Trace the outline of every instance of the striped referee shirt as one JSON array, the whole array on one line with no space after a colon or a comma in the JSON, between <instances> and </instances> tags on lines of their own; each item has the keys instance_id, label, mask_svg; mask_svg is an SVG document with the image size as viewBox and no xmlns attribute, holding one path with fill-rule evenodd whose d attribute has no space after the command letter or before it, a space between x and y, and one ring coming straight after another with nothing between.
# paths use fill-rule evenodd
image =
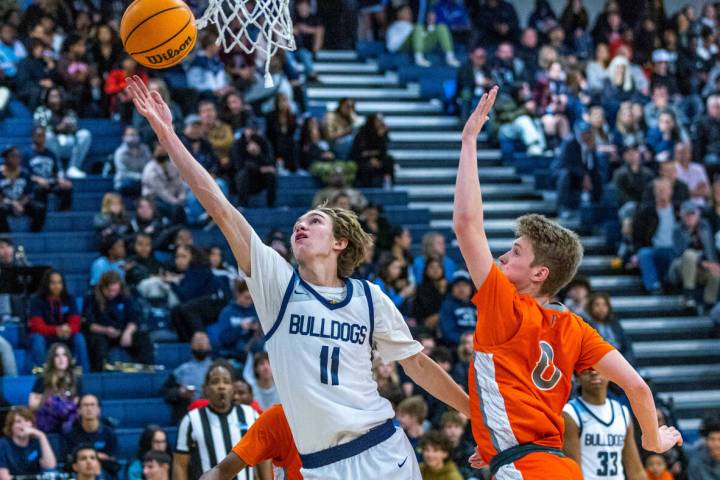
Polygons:
<instances>
[{"instance_id":1,"label":"striped referee shirt","mask_svg":"<svg viewBox=\"0 0 720 480\"><path fill-rule=\"evenodd\" d=\"M195 465L202 467L200 473L208 471L222 461L231 451L234 445L242 438L258 417L257 413L247 405L236 405L227 414L219 414L207 407L196 409L189 412L183 417L178 430L176 452L191 454L190 468ZM255 480L254 471L250 468L246 468L237 475L236 480ZM189 472L189 479L196 477Z\"/></svg>"}]
</instances>

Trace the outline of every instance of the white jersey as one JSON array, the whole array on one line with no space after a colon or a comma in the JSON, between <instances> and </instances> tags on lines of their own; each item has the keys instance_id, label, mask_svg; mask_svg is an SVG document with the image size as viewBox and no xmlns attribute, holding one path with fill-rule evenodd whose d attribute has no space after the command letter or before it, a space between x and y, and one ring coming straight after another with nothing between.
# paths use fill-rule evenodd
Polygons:
<instances>
[{"instance_id":1,"label":"white jersey","mask_svg":"<svg viewBox=\"0 0 720 480\"><path fill-rule=\"evenodd\" d=\"M266 345L280 397L299 452L304 455L321 451L357 438L395 416L390 403L379 395L372 373L371 353L373 346L385 362L405 359L421 351L421 345L413 339L403 318L390 299L376 286L360 280L348 279L343 289L313 286L302 280L288 263L275 251L262 243L258 236L253 233L251 243L251 276L246 279L267 340Z\"/></svg>"},{"instance_id":2,"label":"white jersey","mask_svg":"<svg viewBox=\"0 0 720 480\"><path fill-rule=\"evenodd\" d=\"M602 405L591 405L579 398L575 398L565 405L563 412L568 414L577 425L580 433L581 466L585 480L621 480L625 479L622 454L630 418L628 409L615 400L609 399Z\"/></svg>"}]
</instances>

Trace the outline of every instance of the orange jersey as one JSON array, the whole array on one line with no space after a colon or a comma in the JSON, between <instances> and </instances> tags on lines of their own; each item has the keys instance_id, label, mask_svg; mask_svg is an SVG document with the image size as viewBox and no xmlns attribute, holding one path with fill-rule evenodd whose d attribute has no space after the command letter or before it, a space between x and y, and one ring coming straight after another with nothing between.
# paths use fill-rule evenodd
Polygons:
<instances>
[{"instance_id":1,"label":"orange jersey","mask_svg":"<svg viewBox=\"0 0 720 480\"><path fill-rule=\"evenodd\" d=\"M520 294L498 267L494 264L487 278L473 299L478 317L474 338L474 353L469 372L469 389L473 435L484 460L488 463L496 454L519 444L533 443L544 446L562 449L564 428L562 410L569 397L573 371L583 371L595 365L613 348L579 317L561 306L549 305L542 307L530 295Z\"/></svg>"},{"instance_id":2,"label":"orange jersey","mask_svg":"<svg viewBox=\"0 0 720 480\"><path fill-rule=\"evenodd\" d=\"M275 404L262 413L242 438L234 447L232 451L238 455L245 463L252 466L269 459L275 467L283 469L287 480L303 480L300 471L302 466L299 454L283 409L281 405Z\"/></svg>"}]
</instances>

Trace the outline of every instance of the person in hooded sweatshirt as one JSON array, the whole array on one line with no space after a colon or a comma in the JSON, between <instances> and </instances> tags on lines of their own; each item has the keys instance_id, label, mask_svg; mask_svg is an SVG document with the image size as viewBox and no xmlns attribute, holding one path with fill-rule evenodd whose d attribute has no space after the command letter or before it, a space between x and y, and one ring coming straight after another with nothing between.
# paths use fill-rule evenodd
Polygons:
<instances>
[{"instance_id":1,"label":"person in hooded sweatshirt","mask_svg":"<svg viewBox=\"0 0 720 480\"><path fill-rule=\"evenodd\" d=\"M223 308L217 322L208 327L208 333L212 346L224 357L234 357L239 356L242 361L248 352L256 353L262 350L263 343L260 339L261 335L259 320L247 284L242 280L235 280L234 285L234 301Z\"/></svg>"},{"instance_id":2,"label":"person in hooded sweatshirt","mask_svg":"<svg viewBox=\"0 0 720 480\"><path fill-rule=\"evenodd\" d=\"M468 272L461 270L454 273L451 281L450 292L441 305L440 310L440 328L443 340L452 347L457 347L460 341L462 334L469 331L474 331L476 322L476 308L471 301L473 290L473 286Z\"/></svg>"}]
</instances>

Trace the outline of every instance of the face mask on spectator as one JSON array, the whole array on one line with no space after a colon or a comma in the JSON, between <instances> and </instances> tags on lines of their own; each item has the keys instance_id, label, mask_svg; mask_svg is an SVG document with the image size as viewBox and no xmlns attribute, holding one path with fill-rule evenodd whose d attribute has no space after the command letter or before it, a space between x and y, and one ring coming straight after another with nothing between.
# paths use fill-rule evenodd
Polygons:
<instances>
[{"instance_id":1,"label":"face mask on spectator","mask_svg":"<svg viewBox=\"0 0 720 480\"><path fill-rule=\"evenodd\" d=\"M133 147L139 145L140 141L140 140L139 136L133 135L128 135L123 138L123 141L128 145Z\"/></svg>"},{"instance_id":2,"label":"face mask on spectator","mask_svg":"<svg viewBox=\"0 0 720 480\"><path fill-rule=\"evenodd\" d=\"M210 355L210 351L206 350L191 350L192 354L195 359L199 361L203 361L204 360Z\"/></svg>"}]
</instances>

